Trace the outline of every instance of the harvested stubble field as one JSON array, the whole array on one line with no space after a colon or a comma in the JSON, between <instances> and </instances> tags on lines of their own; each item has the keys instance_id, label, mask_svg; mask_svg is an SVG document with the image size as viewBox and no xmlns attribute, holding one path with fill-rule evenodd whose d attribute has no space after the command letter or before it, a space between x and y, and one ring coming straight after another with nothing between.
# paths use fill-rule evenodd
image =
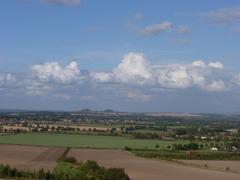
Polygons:
<instances>
[{"instance_id":1,"label":"harvested stubble field","mask_svg":"<svg viewBox=\"0 0 240 180\"><path fill-rule=\"evenodd\" d=\"M36 169L37 170L43 168L46 170L51 170L56 166L57 162L56 162L58 158L62 155L65 149L63 148L42 147L25 146L11 145L0 145L0 164L11 165L9 166L14 167L18 169L22 169L26 170L30 169L32 170Z\"/></svg>"},{"instance_id":2,"label":"harvested stubble field","mask_svg":"<svg viewBox=\"0 0 240 180\"><path fill-rule=\"evenodd\" d=\"M202 167L207 167L207 168L219 170L226 171L227 167L228 169L228 171L240 174L240 161L233 161L217 160L177 160L184 163L188 165L194 165Z\"/></svg>"},{"instance_id":3,"label":"harvested stubble field","mask_svg":"<svg viewBox=\"0 0 240 180\"><path fill-rule=\"evenodd\" d=\"M144 180L148 179L155 180L185 180L189 179L194 180L203 180L201 179L210 180L240 180L240 174L231 173L205 169L187 166L176 164L171 162L155 160L147 159L138 157L128 152L120 150L112 150L90 149L71 149L67 156L72 156L78 159L78 161L82 161L93 160L97 161L101 165L108 167L117 167L124 168L132 180Z\"/></svg>"}]
</instances>

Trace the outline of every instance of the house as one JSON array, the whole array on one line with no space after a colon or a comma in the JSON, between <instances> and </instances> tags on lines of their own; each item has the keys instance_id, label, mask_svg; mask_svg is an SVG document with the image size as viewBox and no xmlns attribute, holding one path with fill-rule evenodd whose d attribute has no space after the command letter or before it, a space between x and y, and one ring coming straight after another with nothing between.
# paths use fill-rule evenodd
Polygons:
<instances>
[{"instance_id":1,"label":"house","mask_svg":"<svg viewBox=\"0 0 240 180\"><path fill-rule=\"evenodd\" d=\"M205 136L201 136L201 140L206 140L208 138Z\"/></svg>"},{"instance_id":2,"label":"house","mask_svg":"<svg viewBox=\"0 0 240 180\"><path fill-rule=\"evenodd\" d=\"M212 147L211 150L214 151L218 151L218 148L216 147Z\"/></svg>"}]
</instances>

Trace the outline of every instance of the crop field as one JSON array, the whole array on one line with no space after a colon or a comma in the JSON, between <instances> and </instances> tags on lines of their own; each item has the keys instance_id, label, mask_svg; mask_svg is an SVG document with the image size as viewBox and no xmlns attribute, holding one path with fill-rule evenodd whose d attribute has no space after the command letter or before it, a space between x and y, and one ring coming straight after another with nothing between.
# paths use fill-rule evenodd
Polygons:
<instances>
[{"instance_id":1,"label":"crop field","mask_svg":"<svg viewBox=\"0 0 240 180\"><path fill-rule=\"evenodd\" d=\"M66 148L60 148L36 147L28 146L8 145L0 145L0 164L4 164L9 165L18 169L27 169L25 170L32 169L39 169L43 168L47 170L51 170L56 166L57 162L56 162L58 158L62 155L65 149Z\"/></svg>"},{"instance_id":2,"label":"crop field","mask_svg":"<svg viewBox=\"0 0 240 180\"><path fill-rule=\"evenodd\" d=\"M0 136L0 144L8 144L31 145L48 146L57 147L65 147L88 148L95 148L118 149L122 149L126 146L135 149L156 149L156 144L158 144L161 149L165 149L169 145L177 142L175 141L152 140L136 139L130 137L108 136L90 135L68 134L60 134L40 133L25 133L21 134L16 134L12 135ZM188 143L188 141L178 141L178 143Z\"/></svg>"},{"instance_id":3,"label":"crop field","mask_svg":"<svg viewBox=\"0 0 240 180\"><path fill-rule=\"evenodd\" d=\"M215 180L225 180L227 179L236 180L240 179L240 174L237 174L206 169L187 166L176 164L172 162L163 161L148 159L138 157L128 152L120 150L115 150L93 149L71 149L67 156L73 156L79 161L95 160L101 165L107 167L117 167L124 168L131 179L136 180L144 180L148 179L155 180L184 180L189 179L200 180L204 179Z\"/></svg>"}]
</instances>

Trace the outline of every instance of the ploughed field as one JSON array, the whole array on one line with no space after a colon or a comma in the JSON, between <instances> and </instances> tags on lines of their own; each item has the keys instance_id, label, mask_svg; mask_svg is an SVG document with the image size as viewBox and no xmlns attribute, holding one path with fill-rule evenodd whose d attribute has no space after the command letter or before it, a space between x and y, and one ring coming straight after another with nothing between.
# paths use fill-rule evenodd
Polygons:
<instances>
[{"instance_id":1,"label":"ploughed field","mask_svg":"<svg viewBox=\"0 0 240 180\"><path fill-rule=\"evenodd\" d=\"M101 165L107 167L117 167L124 168L131 179L136 180L144 180L148 179L155 180L185 180L189 179L196 180L204 180L202 179L211 180L240 180L240 174L211 170L200 168L176 164L171 162L148 159L138 157L126 151L118 150L89 149L71 149L67 156L73 156L79 161L95 160Z\"/></svg>"},{"instance_id":2,"label":"ploughed field","mask_svg":"<svg viewBox=\"0 0 240 180\"><path fill-rule=\"evenodd\" d=\"M27 170L29 169L34 170L34 169L38 170L42 168L46 170L51 170L55 167L57 163L57 159L62 155L65 149L65 148L42 147L25 146L11 145L10 145L0 145L0 164L9 165L18 169Z\"/></svg>"},{"instance_id":3,"label":"ploughed field","mask_svg":"<svg viewBox=\"0 0 240 180\"><path fill-rule=\"evenodd\" d=\"M7 144L30 145L47 146L60 147L65 147L88 148L93 148L116 149L122 149L126 146L135 149L156 149L156 144L158 144L162 150L169 145L171 145L177 142L173 141L153 140L136 139L129 137L109 136L91 135L69 134L61 134L39 133L26 133L24 134L16 134L10 135L0 136L0 144ZM177 141L180 143L188 143L188 141Z\"/></svg>"}]
</instances>

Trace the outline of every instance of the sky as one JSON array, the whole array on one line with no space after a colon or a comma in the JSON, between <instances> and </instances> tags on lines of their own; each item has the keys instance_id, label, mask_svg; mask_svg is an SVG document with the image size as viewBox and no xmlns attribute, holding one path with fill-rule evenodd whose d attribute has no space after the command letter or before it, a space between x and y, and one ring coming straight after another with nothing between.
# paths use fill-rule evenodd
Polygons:
<instances>
[{"instance_id":1,"label":"sky","mask_svg":"<svg viewBox=\"0 0 240 180\"><path fill-rule=\"evenodd\" d=\"M119 1L107 0L1 0L0 5L0 109L56 110L79 110L85 108L98 110L111 109L119 111L150 112L182 112L205 113L240 113L240 4L239 0L203 0L199 1L185 0L123 0Z\"/></svg>"}]
</instances>

